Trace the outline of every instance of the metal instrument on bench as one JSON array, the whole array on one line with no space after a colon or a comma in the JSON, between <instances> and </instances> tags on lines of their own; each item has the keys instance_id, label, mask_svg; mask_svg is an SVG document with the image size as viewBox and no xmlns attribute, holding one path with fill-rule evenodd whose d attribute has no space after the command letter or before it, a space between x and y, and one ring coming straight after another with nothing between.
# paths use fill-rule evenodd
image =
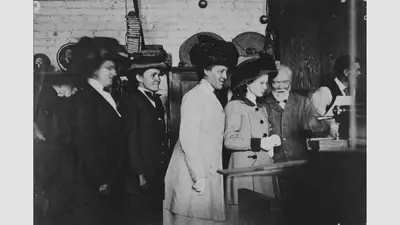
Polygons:
<instances>
[{"instance_id":1,"label":"metal instrument on bench","mask_svg":"<svg viewBox=\"0 0 400 225\"><path fill-rule=\"evenodd\" d=\"M349 145L349 141L350 135L349 136L350 120L350 113L352 110L356 110L357 130L358 133L356 138L358 143L365 143L365 134L366 130L365 115L365 105L357 105L353 107L349 105L337 105L332 108L333 116L324 116L316 118L319 120L334 120L339 126L338 130L338 134L334 137L322 138L312 138L308 140L308 144L310 149L315 150L326 150L328 151L333 150L337 150L348 149Z\"/></svg>"}]
</instances>

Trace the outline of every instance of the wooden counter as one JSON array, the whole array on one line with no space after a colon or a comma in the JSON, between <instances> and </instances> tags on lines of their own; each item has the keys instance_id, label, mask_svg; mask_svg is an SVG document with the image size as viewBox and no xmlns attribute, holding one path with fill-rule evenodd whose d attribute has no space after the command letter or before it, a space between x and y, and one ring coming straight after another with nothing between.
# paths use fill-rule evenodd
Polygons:
<instances>
[{"instance_id":1,"label":"wooden counter","mask_svg":"<svg viewBox=\"0 0 400 225\"><path fill-rule=\"evenodd\" d=\"M357 225L366 223L366 153L365 148L361 148L351 151L337 151L311 152L307 160L303 162L299 161L295 163L277 164L277 167L265 167L261 170L234 172L225 170L220 172L226 175L232 175L236 176L245 174L250 175L253 173L264 174L269 176L276 175L279 179L291 182L294 188L290 194L281 193L283 198L277 199L271 199L258 193L246 189L239 190L239 218L240 224L268 224L281 225L285 224L308 225L327 225L348 224Z\"/></svg>"}]
</instances>

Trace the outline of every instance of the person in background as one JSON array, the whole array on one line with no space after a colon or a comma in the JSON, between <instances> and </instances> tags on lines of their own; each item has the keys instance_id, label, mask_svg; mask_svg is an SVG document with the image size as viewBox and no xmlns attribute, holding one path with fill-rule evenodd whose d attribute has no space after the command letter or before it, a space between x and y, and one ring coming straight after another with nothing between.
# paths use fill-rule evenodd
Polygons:
<instances>
[{"instance_id":1,"label":"person in background","mask_svg":"<svg viewBox=\"0 0 400 225\"><path fill-rule=\"evenodd\" d=\"M83 78L80 91L76 94L77 104L75 137L77 156L77 173L75 191L76 208L73 220L75 224L121 224L124 218L122 214L125 206L125 193L124 186L125 166L124 161L126 154L123 120L112 95L108 92L117 74L117 68L125 59L123 49L115 39L100 37L82 37L76 45L72 53L74 59L70 69Z\"/></svg>"},{"instance_id":2,"label":"person in background","mask_svg":"<svg viewBox=\"0 0 400 225\"><path fill-rule=\"evenodd\" d=\"M272 164L273 162L272 158L274 153L273 148L279 145L281 140L276 134L272 134L269 129L269 125L268 114L265 108L259 103L259 99L264 96L268 86L268 78L270 73L277 73L274 60L269 60L265 57L261 56L260 58L249 59L239 64L237 70L233 76L231 86L233 94L232 98L225 108L226 119L225 126L224 142L227 149L232 150L229 163L229 169ZM245 176L243 177L234 177L227 178L226 202L231 206L234 224L238 223L237 215L238 211L237 207L238 203L238 189L245 188L262 194L271 198L275 198L274 183L275 176Z\"/></svg>"},{"instance_id":3,"label":"person in background","mask_svg":"<svg viewBox=\"0 0 400 225\"><path fill-rule=\"evenodd\" d=\"M338 57L334 64L334 78L330 80L327 84L323 85L312 94L311 101L318 110L321 115L333 116L332 109L336 100L337 96L355 96L355 90L350 91L349 82L349 77L351 69L355 69L355 74L357 78L361 75L359 60L356 58L353 65L350 65L350 55L343 55ZM336 137L338 130L338 124L334 120L330 120L329 123L331 128L330 133L331 136Z\"/></svg>"},{"instance_id":4,"label":"person in background","mask_svg":"<svg viewBox=\"0 0 400 225\"><path fill-rule=\"evenodd\" d=\"M75 153L73 148L72 135L72 123L73 117L71 117L73 109L72 100L72 96L75 91L75 77L68 75L63 75L55 74L46 76L42 87L39 93L34 111L34 129L36 136L36 140L34 143L34 175L35 207L35 220L39 223L54 223L59 219L71 212L73 207L73 191L74 165Z\"/></svg>"},{"instance_id":5,"label":"person in background","mask_svg":"<svg viewBox=\"0 0 400 225\"><path fill-rule=\"evenodd\" d=\"M64 127L56 123L60 122L58 118L69 114L65 111L68 107L69 100L72 95L74 95L77 89L75 87L75 78L70 75L49 75L45 79L45 81L38 95L38 99L34 114L34 120L36 124L46 139L54 140L56 138L61 136L57 133L61 131L61 129L57 129Z\"/></svg>"},{"instance_id":6,"label":"person in background","mask_svg":"<svg viewBox=\"0 0 400 225\"><path fill-rule=\"evenodd\" d=\"M354 68L356 77L359 77L361 74L360 65L358 59L356 58L353 65L350 65L350 55L343 55L338 57L334 64L334 78L326 84L322 86L313 93L311 99L312 102L318 110L321 115L325 115L330 110L333 105L335 101L337 96L350 96L350 94L355 97L355 90L350 91L349 82L350 70Z\"/></svg>"},{"instance_id":7,"label":"person in background","mask_svg":"<svg viewBox=\"0 0 400 225\"><path fill-rule=\"evenodd\" d=\"M225 115L220 102L215 95L214 91L222 88L227 77L227 70L236 66L238 58L238 52L233 44L225 41L204 39L197 42L189 52L191 62L195 65L198 75L201 79L200 83L184 95L182 100L179 138L174 148L170 163L165 178L165 195L163 224L183 224L187 225L217 224L226 220L223 184L223 177L216 171L222 168L222 152Z\"/></svg>"},{"instance_id":8,"label":"person in background","mask_svg":"<svg viewBox=\"0 0 400 225\"><path fill-rule=\"evenodd\" d=\"M165 120L164 119L165 112L158 92L161 78L169 68L162 58L152 57L147 57L143 59L138 59L131 65L128 78L134 85L128 95L120 104L120 111L123 118L127 135L128 159L128 171L126 181L126 188L128 195L129 215L135 217L131 220L136 222L136 224L145 224L149 223L162 224L162 204L164 197L164 179L170 156L170 150L168 149Z\"/></svg>"}]
</instances>

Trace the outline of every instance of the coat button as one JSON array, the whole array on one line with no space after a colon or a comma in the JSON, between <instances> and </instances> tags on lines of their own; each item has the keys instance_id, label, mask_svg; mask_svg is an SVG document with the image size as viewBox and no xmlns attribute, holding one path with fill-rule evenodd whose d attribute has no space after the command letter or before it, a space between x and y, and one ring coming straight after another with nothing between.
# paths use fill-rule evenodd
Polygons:
<instances>
[{"instance_id":1,"label":"coat button","mask_svg":"<svg viewBox=\"0 0 400 225\"><path fill-rule=\"evenodd\" d=\"M262 120L260 120L260 123L263 124L265 122Z\"/></svg>"},{"instance_id":2,"label":"coat button","mask_svg":"<svg viewBox=\"0 0 400 225\"><path fill-rule=\"evenodd\" d=\"M286 140L286 138L283 138L283 140Z\"/></svg>"},{"instance_id":3,"label":"coat button","mask_svg":"<svg viewBox=\"0 0 400 225\"><path fill-rule=\"evenodd\" d=\"M259 111L259 107L258 109L256 106L255 111Z\"/></svg>"},{"instance_id":4,"label":"coat button","mask_svg":"<svg viewBox=\"0 0 400 225\"><path fill-rule=\"evenodd\" d=\"M159 121L163 120L161 119L163 118L158 118Z\"/></svg>"},{"instance_id":5,"label":"coat button","mask_svg":"<svg viewBox=\"0 0 400 225\"><path fill-rule=\"evenodd\" d=\"M264 132L263 137L267 137L268 136L266 132L265 134Z\"/></svg>"}]
</instances>

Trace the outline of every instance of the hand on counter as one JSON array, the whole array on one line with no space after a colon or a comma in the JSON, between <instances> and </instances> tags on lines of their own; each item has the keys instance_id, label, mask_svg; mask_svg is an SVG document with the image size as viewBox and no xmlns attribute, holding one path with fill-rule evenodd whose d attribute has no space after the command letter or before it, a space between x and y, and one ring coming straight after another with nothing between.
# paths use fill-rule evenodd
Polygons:
<instances>
[{"instance_id":1,"label":"hand on counter","mask_svg":"<svg viewBox=\"0 0 400 225\"><path fill-rule=\"evenodd\" d=\"M339 124L333 121L333 122L330 123L330 136L334 137L332 138L337 138L339 131Z\"/></svg>"}]
</instances>

